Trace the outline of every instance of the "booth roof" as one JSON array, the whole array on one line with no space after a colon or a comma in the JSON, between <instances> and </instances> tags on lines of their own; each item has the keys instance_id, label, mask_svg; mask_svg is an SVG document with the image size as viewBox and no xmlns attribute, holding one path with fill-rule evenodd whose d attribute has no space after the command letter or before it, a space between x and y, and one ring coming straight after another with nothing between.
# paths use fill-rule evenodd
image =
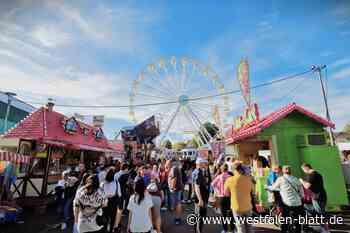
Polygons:
<instances>
[{"instance_id":1,"label":"booth roof","mask_svg":"<svg viewBox=\"0 0 350 233\"><path fill-rule=\"evenodd\" d=\"M109 152L114 150L108 145L108 140L104 137L97 140L94 133L98 129L94 127L78 121L77 120L78 126L77 132L71 134L65 131L64 126L64 122L69 118L60 113L53 111L49 111L47 108L43 107L37 110L18 123L14 128L9 130L3 137L6 138L16 138L34 140L57 146L68 147L74 149ZM87 133L83 133L84 128Z\"/></svg>"},{"instance_id":2,"label":"booth roof","mask_svg":"<svg viewBox=\"0 0 350 233\"><path fill-rule=\"evenodd\" d=\"M274 112L273 112L261 119L255 124L249 127L241 129L235 133L232 129L231 137L226 138L226 143L229 144L242 140L255 135L259 133L273 124L284 118L292 112L297 111L307 116L325 126L334 128L335 124L311 112L300 106L295 103L292 103L288 105Z\"/></svg>"},{"instance_id":3,"label":"booth roof","mask_svg":"<svg viewBox=\"0 0 350 233\"><path fill-rule=\"evenodd\" d=\"M122 153L126 152L124 150L124 146L123 142L118 140L119 141L110 141L109 144L112 149L116 152L118 153Z\"/></svg>"}]
</instances>

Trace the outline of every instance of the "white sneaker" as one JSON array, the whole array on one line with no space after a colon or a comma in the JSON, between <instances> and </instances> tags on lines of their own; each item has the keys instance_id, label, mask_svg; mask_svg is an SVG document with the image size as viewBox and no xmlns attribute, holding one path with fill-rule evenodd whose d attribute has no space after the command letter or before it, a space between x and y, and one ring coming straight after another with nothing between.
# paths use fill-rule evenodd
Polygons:
<instances>
[{"instance_id":1,"label":"white sneaker","mask_svg":"<svg viewBox=\"0 0 350 233\"><path fill-rule=\"evenodd\" d=\"M67 229L67 224L65 223L61 223L61 230L63 231Z\"/></svg>"},{"instance_id":2,"label":"white sneaker","mask_svg":"<svg viewBox=\"0 0 350 233\"><path fill-rule=\"evenodd\" d=\"M222 230L221 233L229 233L224 230Z\"/></svg>"}]
</instances>

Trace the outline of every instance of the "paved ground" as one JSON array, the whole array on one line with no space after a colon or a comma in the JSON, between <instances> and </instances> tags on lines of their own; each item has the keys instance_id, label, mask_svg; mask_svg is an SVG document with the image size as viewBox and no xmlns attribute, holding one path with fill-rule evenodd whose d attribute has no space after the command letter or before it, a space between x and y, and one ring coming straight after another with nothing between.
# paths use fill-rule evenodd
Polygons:
<instances>
[{"instance_id":1,"label":"paved ground","mask_svg":"<svg viewBox=\"0 0 350 233\"><path fill-rule=\"evenodd\" d=\"M61 229L55 228L55 227L59 221L55 213L55 209L51 207L46 215L40 216L35 215L30 211L25 211L24 216L24 224L12 224L0 225L0 233L62 233ZM194 228L190 226L185 223L177 226L173 224L173 218L171 212L162 212L163 224L163 233L179 233L177 232L186 233L194 233ZM350 233L350 211L347 211L337 215L344 217L344 224L342 225L332 227L332 233ZM255 232L264 233L269 233L280 232L279 230L269 225L267 226L260 225L254 227ZM207 225L203 228L205 233L217 233L221 232L221 226L217 225ZM185 205L184 212L184 216L193 213L193 205ZM209 215L214 216L213 210L209 210ZM66 232L72 233L71 224L69 228Z\"/></svg>"}]
</instances>

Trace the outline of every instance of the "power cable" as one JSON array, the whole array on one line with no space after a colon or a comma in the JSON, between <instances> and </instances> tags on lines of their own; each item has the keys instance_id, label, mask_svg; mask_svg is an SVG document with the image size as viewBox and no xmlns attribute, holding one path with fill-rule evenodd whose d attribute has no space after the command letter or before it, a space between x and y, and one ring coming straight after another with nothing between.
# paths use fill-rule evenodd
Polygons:
<instances>
[{"instance_id":1,"label":"power cable","mask_svg":"<svg viewBox=\"0 0 350 233\"><path fill-rule=\"evenodd\" d=\"M61 107L82 108L120 108L141 107L145 107L158 105L162 105L175 104L180 102L178 100L174 100L172 101L161 102L149 103L140 104L128 105L78 105L60 104L56 104L56 106ZM251 87L250 90L259 88L271 85L288 80L301 77L306 74L312 72L311 68L309 70L288 76L268 82L256 85ZM188 99L189 102L194 101L205 99L213 98L223 96L239 93L242 91L238 89L218 94L189 98ZM44 105L47 103L34 102L28 101L27 103L38 105Z\"/></svg>"}]
</instances>

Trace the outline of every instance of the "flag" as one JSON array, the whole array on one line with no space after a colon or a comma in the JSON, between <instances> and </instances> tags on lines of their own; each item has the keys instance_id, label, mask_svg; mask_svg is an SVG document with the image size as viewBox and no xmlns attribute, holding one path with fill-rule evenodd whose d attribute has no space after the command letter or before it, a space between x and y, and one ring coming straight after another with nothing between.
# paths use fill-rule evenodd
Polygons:
<instances>
[{"instance_id":1,"label":"flag","mask_svg":"<svg viewBox=\"0 0 350 233\"><path fill-rule=\"evenodd\" d=\"M159 135L159 128L158 128L155 120L155 116L151 116L151 117L142 122L135 127L135 129L138 141L141 143L151 143L153 139Z\"/></svg>"},{"instance_id":2,"label":"flag","mask_svg":"<svg viewBox=\"0 0 350 233\"><path fill-rule=\"evenodd\" d=\"M121 130L121 135L123 140L126 141L136 141L137 137L136 136L136 132L134 127L126 127L122 129Z\"/></svg>"},{"instance_id":3,"label":"flag","mask_svg":"<svg viewBox=\"0 0 350 233\"><path fill-rule=\"evenodd\" d=\"M244 59L242 59L239 64L238 66L237 73L237 78L239 82L242 95L244 99L248 106L250 106L251 101L250 92L249 73L249 65L248 60Z\"/></svg>"}]
</instances>

